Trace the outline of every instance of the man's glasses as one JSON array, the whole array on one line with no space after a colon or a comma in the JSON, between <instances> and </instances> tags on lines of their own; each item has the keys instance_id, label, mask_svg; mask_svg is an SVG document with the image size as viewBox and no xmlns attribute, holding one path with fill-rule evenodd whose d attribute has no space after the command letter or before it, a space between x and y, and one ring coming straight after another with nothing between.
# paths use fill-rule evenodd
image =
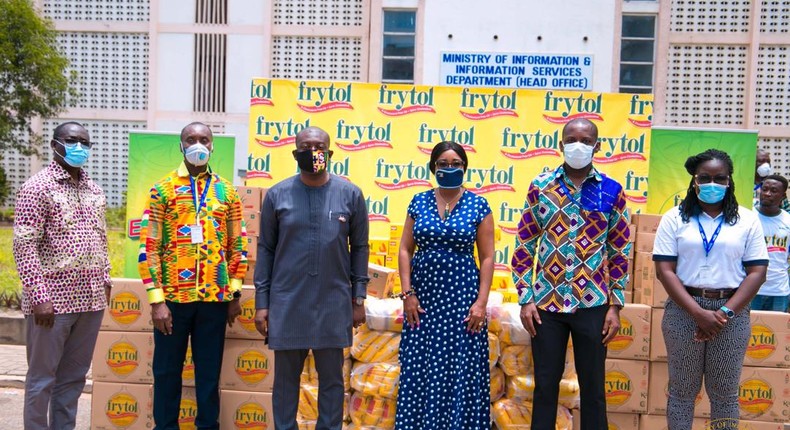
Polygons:
<instances>
[{"instance_id":1,"label":"man's glasses","mask_svg":"<svg viewBox=\"0 0 790 430\"><path fill-rule=\"evenodd\" d=\"M463 168L465 164L463 161L459 160L455 160L451 162L451 163L444 160L440 160L436 162L436 167L440 169L444 169L452 167L453 168Z\"/></svg>"},{"instance_id":2,"label":"man's glasses","mask_svg":"<svg viewBox=\"0 0 790 430\"><path fill-rule=\"evenodd\" d=\"M69 137L61 139L57 138L53 139L60 143L65 147L71 149L75 148L78 143L82 148L87 149L91 149L96 143L85 140Z\"/></svg>"},{"instance_id":3,"label":"man's glasses","mask_svg":"<svg viewBox=\"0 0 790 430\"><path fill-rule=\"evenodd\" d=\"M698 185L704 184L708 184L712 182L721 185L729 185L730 180L728 175L719 175L713 176L702 174L700 175L694 175L695 181Z\"/></svg>"}]
</instances>

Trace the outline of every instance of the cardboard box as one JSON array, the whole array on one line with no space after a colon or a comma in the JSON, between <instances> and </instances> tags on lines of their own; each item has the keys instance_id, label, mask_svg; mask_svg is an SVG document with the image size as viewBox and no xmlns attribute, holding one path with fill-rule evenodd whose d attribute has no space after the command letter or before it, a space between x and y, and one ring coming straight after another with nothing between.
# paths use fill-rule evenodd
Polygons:
<instances>
[{"instance_id":1,"label":"cardboard box","mask_svg":"<svg viewBox=\"0 0 790 430\"><path fill-rule=\"evenodd\" d=\"M648 404L649 363L645 361L624 360L616 359L606 359L605 387L607 406L607 412L634 413L646 413Z\"/></svg>"},{"instance_id":2,"label":"cardboard box","mask_svg":"<svg viewBox=\"0 0 790 430\"><path fill-rule=\"evenodd\" d=\"M634 296L635 302L645 304L654 307L663 307L668 297L668 296L663 286L656 276L655 265L652 259L652 254L648 253L638 252L636 254L634 272Z\"/></svg>"},{"instance_id":3,"label":"cardboard box","mask_svg":"<svg viewBox=\"0 0 790 430\"><path fill-rule=\"evenodd\" d=\"M369 263L375 264L381 266L385 266L386 264L386 260L387 256L386 254L374 253L370 253L369 256Z\"/></svg>"},{"instance_id":4,"label":"cardboard box","mask_svg":"<svg viewBox=\"0 0 790 430\"><path fill-rule=\"evenodd\" d=\"M668 390L668 365L664 362L650 362L650 378L648 398L648 414L665 415L667 410ZM710 402L705 392L704 383L701 389L695 400L695 404L694 417L710 417Z\"/></svg>"},{"instance_id":5,"label":"cardboard box","mask_svg":"<svg viewBox=\"0 0 790 430\"><path fill-rule=\"evenodd\" d=\"M245 285L251 286L254 285L254 273L256 264L256 260L250 259L248 257L248 267L242 282Z\"/></svg>"},{"instance_id":6,"label":"cardboard box","mask_svg":"<svg viewBox=\"0 0 790 430\"><path fill-rule=\"evenodd\" d=\"M243 216L243 222L245 226L247 235L250 236L259 236L260 232L260 212L256 211L250 211L244 210L242 214Z\"/></svg>"},{"instance_id":7,"label":"cardboard box","mask_svg":"<svg viewBox=\"0 0 790 430\"><path fill-rule=\"evenodd\" d=\"M240 339L263 340L263 336L257 331L254 321L256 311L255 304L255 287L247 286L242 287L242 294L240 298L241 309L241 313L237 319L231 327L226 327L226 338Z\"/></svg>"},{"instance_id":8,"label":"cardboard box","mask_svg":"<svg viewBox=\"0 0 790 430\"><path fill-rule=\"evenodd\" d=\"M151 314L151 310L142 281L138 279L112 278L113 286L111 293L110 302L104 314L100 330L137 332L142 331L153 332L153 325Z\"/></svg>"},{"instance_id":9,"label":"cardboard box","mask_svg":"<svg viewBox=\"0 0 790 430\"><path fill-rule=\"evenodd\" d=\"M247 256L248 260L257 260L258 240L257 236L246 235L247 247Z\"/></svg>"},{"instance_id":10,"label":"cardboard box","mask_svg":"<svg viewBox=\"0 0 790 430\"><path fill-rule=\"evenodd\" d=\"M655 233L649 233L639 232L636 236L635 247L637 252L652 253L655 239Z\"/></svg>"},{"instance_id":11,"label":"cardboard box","mask_svg":"<svg viewBox=\"0 0 790 430\"><path fill-rule=\"evenodd\" d=\"M665 341L663 337L662 326L661 328L664 313L664 309L660 308L653 308L652 311L651 340L650 361L658 361L667 362L667 353Z\"/></svg>"},{"instance_id":12,"label":"cardboard box","mask_svg":"<svg viewBox=\"0 0 790 430\"><path fill-rule=\"evenodd\" d=\"M401 224L390 224L390 236L389 240L395 240L399 241L402 235L404 226Z\"/></svg>"},{"instance_id":13,"label":"cardboard box","mask_svg":"<svg viewBox=\"0 0 790 430\"><path fill-rule=\"evenodd\" d=\"M273 387L274 373L274 354L262 341L241 339L226 339L220 379L220 389L247 391L260 391L271 392Z\"/></svg>"},{"instance_id":14,"label":"cardboard box","mask_svg":"<svg viewBox=\"0 0 790 430\"><path fill-rule=\"evenodd\" d=\"M378 298L388 298L390 293L394 287L395 277L397 274L397 270L395 269L369 263L368 268L368 277L371 279L367 286L367 295Z\"/></svg>"},{"instance_id":15,"label":"cardboard box","mask_svg":"<svg viewBox=\"0 0 790 430\"><path fill-rule=\"evenodd\" d=\"M651 309L649 306L640 304L628 304L620 310L620 317L621 327L618 333L609 344L607 355L614 358L625 359L647 360L650 356L650 348Z\"/></svg>"},{"instance_id":16,"label":"cardboard box","mask_svg":"<svg viewBox=\"0 0 790 430\"><path fill-rule=\"evenodd\" d=\"M389 247L389 238L370 238L368 242L369 244L369 250L371 254L382 254L387 255Z\"/></svg>"},{"instance_id":17,"label":"cardboard box","mask_svg":"<svg viewBox=\"0 0 790 430\"><path fill-rule=\"evenodd\" d=\"M222 389L220 397L220 428L224 430L274 429L274 425L272 403L272 395L268 393L235 391Z\"/></svg>"},{"instance_id":18,"label":"cardboard box","mask_svg":"<svg viewBox=\"0 0 790 430\"><path fill-rule=\"evenodd\" d=\"M665 415L657 415L652 414L648 415L640 415L640 425L639 430L668 430L667 419ZM692 424L692 430L714 430L710 428L706 428L706 420L701 418L694 418Z\"/></svg>"},{"instance_id":19,"label":"cardboard box","mask_svg":"<svg viewBox=\"0 0 790 430\"><path fill-rule=\"evenodd\" d=\"M398 269L398 256L396 255L388 255L386 258L385 262L385 266L389 268L396 269Z\"/></svg>"},{"instance_id":20,"label":"cardboard box","mask_svg":"<svg viewBox=\"0 0 790 430\"><path fill-rule=\"evenodd\" d=\"M492 281L491 291L503 291L511 289L515 289L511 275L507 274L494 273Z\"/></svg>"},{"instance_id":21,"label":"cardboard box","mask_svg":"<svg viewBox=\"0 0 790 430\"><path fill-rule=\"evenodd\" d=\"M636 414L612 413L607 413L608 425L608 430L639 430L640 415Z\"/></svg>"},{"instance_id":22,"label":"cardboard box","mask_svg":"<svg viewBox=\"0 0 790 430\"><path fill-rule=\"evenodd\" d=\"M775 367L790 368L790 314L781 312L757 311L751 311L751 333L744 361L745 366Z\"/></svg>"},{"instance_id":23,"label":"cardboard box","mask_svg":"<svg viewBox=\"0 0 790 430\"><path fill-rule=\"evenodd\" d=\"M103 331L99 333L93 355L92 368L92 377L94 381L128 383L136 383L149 384L153 382L152 364L154 347L152 333L144 333Z\"/></svg>"},{"instance_id":24,"label":"cardboard box","mask_svg":"<svg viewBox=\"0 0 790 430\"><path fill-rule=\"evenodd\" d=\"M651 233L655 234L656 232L662 216L661 215L645 214L635 214L631 216L631 220L636 226L637 233L642 232L647 233Z\"/></svg>"},{"instance_id":25,"label":"cardboard box","mask_svg":"<svg viewBox=\"0 0 790 430\"><path fill-rule=\"evenodd\" d=\"M153 428L153 389L151 385L145 384L123 384L94 381L92 388L91 429L98 430L113 430L146 429Z\"/></svg>"},{"instance_id":26,"label":"cardboard box","mask_svg":"<svg viewBox=\"0 0 790 430\"><path fill-rule=\"evenodd\" d=\"M236 189L241 201L243 210L257 212L261 210L262 196L261 189L257 187L237 186Z\"/></svg>"},{"instance_id":27,"label":"cardboard box","mask_svg":"<svg viewBox=\"0 0 790 430\"><path fill-rule=\"evenodd\" d=\"M398 253L399 255L400 243L400 238L396 240L389 240L387 243L387 251L386 255L388 256L395 257L397 260Z\"/></svg>"},{"instance_id":28,"label":"cardboard box","mask_svg":"<svg viewBox=\"0 0 790 430\"><path fill-rule=\"evenodd\" d=\"M739 388L740 419L782 423L790 421L790 373L787 369L769 368L743 367Z\"/></svg>"},{"instance_id":29,"label":"cardboard box","mask_svg":"<svg viewBox=\"0 0 790 430\"><path fill-rule=\"evenodd\" d=\"M737 427L741 430L784 430L788 428L782 423L751 421L740 419ZM699 427L700 430L709 430L726 429L726 420L720 420L718 424L707 419L704 422L703 427ZM696 426L693 430L697 430Z\"/></svg>"},{"instance_id":30,"label":"cardboard box","mask_svg":"<svg viewBox=\"0 0 790 430\"><path fill-rule=\"evenodd\" d=\"M197 414L196 388L183 386L182 389L178 420L179 428L181 430L196 430L195 421Z\"/></svg>"}]
</instances>

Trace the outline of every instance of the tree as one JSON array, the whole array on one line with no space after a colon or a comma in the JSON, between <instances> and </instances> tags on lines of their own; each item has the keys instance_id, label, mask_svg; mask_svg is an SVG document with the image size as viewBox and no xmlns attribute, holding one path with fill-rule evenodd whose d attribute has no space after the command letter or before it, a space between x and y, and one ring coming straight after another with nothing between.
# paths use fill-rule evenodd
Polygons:
<instances>
[{"instance_id":1,"label":"tree","mask_svg":"<svg viewBox=\"0 0 790 430\"><path fill-rule=\"evenodd\" d=\"M33 119L37 117L55 117L67 107L70 100L76 100L77 94L71 85L77 74L68 71L69 59L58 50L57 33L52 22L38 15L31 0L0 0L0 89L0 159L8 149L16 149L25 154L34 154L42 141L42 137L34 132L31 126Z\"/></svg>"}]
</instances>

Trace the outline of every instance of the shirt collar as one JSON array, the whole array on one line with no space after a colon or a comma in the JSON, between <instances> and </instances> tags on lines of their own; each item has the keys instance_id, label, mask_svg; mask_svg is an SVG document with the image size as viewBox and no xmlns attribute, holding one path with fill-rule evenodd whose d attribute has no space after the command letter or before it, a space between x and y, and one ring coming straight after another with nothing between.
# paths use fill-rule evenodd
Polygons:
<instances>
[{"instance_id":1,"label":"shirt collar","mask_svg":"<svg viewBox=\"0 0 790 430\"><path fill-rule=\"evenodd\" d=\"M593 165L591 169L588 173L586 177L583 182L585 182L591 178L597 182L602 182L603 178L600 172ZM563 178L566 182L570 183L571 182L566 173L564 169L564 164L559 166L555 172L555 178Z\"/></svg>"},{"instance_id":2,"label":"shirt collar","mask_svg":"<svg viewBox=\"0 0 790 430\"><path fill-rule=\"evenodd\" d=\"M55 160L52 160L49 165L50 172L54 179L58 181L71 180L72 178L69 172ZM80 168L79 173L78 182L88 179L87 172Z\"/></svg>"},{"instance_id":3,"label":"shirt collar","mask_svg":"<svg viewBox=\"0 0 790 430\"><path fill-rule=\"evenodd\" d=\"M177 175L180 177L189 177L190 175L184 161L183 160L177 170ZM198 175L197 178L201 178L205 175L213 175L213 171L210 166L208 166L206 171Z\"/></svg>"}]
</instances>

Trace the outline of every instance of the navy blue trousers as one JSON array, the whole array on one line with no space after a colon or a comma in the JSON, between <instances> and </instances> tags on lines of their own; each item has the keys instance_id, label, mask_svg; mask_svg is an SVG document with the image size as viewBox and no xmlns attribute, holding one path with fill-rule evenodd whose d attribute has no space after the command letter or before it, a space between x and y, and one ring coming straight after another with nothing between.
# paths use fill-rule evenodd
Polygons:
<instances>
[{"instance_id":1,"label":"navy blue trousers","mask_svg":"<svg viewBox=\"0 0 790 430\"><path fill-rule=\"evenodd\" d=\"M181 398L183 365L188 344L190 340L195 371L197 413L195 424L198 429L219 429L219 380L224 347L225 333L228 311L228 304L223 302L205 302L179 303L165 302L172 313L173 333L168 336L154 329L154 341L155 345L153 361L154 387L153 412L156 430L179 430L178 419Z\"/></svg>"}]
</instances>

